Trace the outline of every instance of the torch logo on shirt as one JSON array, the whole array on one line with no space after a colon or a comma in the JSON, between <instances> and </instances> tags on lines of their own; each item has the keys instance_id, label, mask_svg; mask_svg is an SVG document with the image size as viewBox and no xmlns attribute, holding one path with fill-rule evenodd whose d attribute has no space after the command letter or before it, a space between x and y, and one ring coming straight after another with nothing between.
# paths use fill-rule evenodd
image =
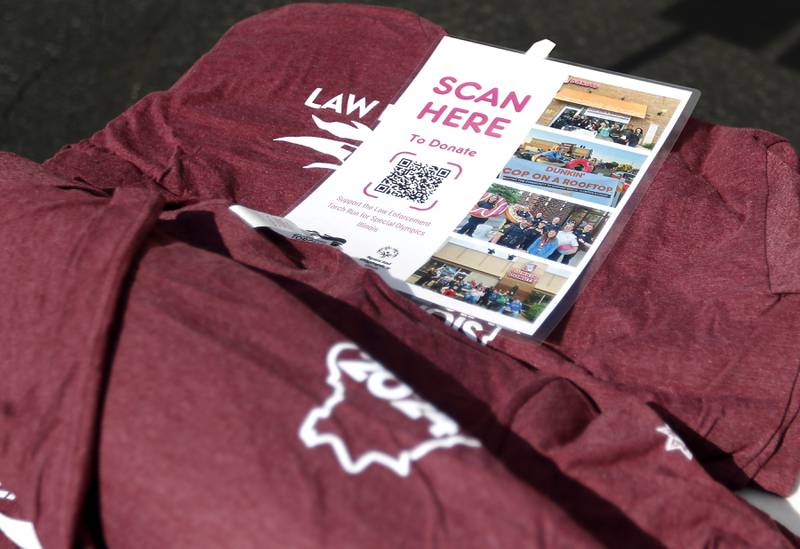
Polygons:
<instances>
[{"instance_id":1,"label":"torch logo on shirt","mask_svg":"<svg viewBox=\"0 0 800 549\"><path fill-rule=\"evenodd\" d=\"M36 533L33 523L29 521L20 520L7 515L3 512L0 512L0 533L4 535L16 545L22 549L42 549L41 543ZM2 501L11 502L16 502L17 498L16 494L4 488L0 482L0 509L5 510L2 505Z\"/></svg>"},{"instance_id":2,"label":"torch logo on shirt","mask_svg":"<svg viewBox=\"0 0 800 549\"><path fill-rule=\"evenodd\" d=\"M359 474L372 465L380 465L403 477L409 475L412 463L434 451L459 446L480 447L479 440L462 435L458 424L431 404L418 397L409 386L398 380L394 375L351 342L343 342L333 345L326 358L328 373L326 381L332 392L324 402L310 411L300 426L299 437L307 447L329 446L342 468L349 474ZM353 450L353 438L333 431L337 422L329 421L338 407L346 403L348 396L346 385L347 380L364 386L370 396L386 403L396 412L411 420L409 431L419 422L427 422L425 435L406 447L399 447L389 450L372 448L367 440L367 446L360 450ZM360 435L369 431L356 428L351 432ZM397 433L392 439L404 439L403 433Z\"/></svg>"},{"instance_id":3,"label":"torch logo on shirt","mask_svg":"<svg viewBox=\"0 0 800 549\"><path fill-rule=\"evenodd\" d=\"M335 122L327 122L312 114L312 120L319 129L337 138L313 136L291 136L275 138L274 141L290 143L313 149L318 152L335 158L340 163L316 162L309 164L303 168L318 168L335 170L355 151L359 144L367 139L372 133L371 128L360 122L353 120L349 123ZM324 89L316 88L307 98L304 105L310 108L320 110L330 110L341 115L351 116L355 115L359 118L363 118L380 103L376 100L370 101L363 97L357 97L352 94L338 94L325 101L319 98Z\"/></svg>"}]
</instances>

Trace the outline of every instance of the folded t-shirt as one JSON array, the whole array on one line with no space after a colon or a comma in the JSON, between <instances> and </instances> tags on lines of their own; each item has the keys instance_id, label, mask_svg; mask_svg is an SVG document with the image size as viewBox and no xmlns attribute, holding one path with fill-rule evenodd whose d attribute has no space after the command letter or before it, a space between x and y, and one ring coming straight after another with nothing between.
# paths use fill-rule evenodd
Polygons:
<instances>
[{"instance_id":1,"label":"folded t-shirt","mask_svg":"<svg viewBox=\"0 0 800 549\"><path fill-rule=\"evenodd\" d=\"M581 386L557 375L547 374L466 339L386 287L377 276L331 248L260 234L241 223L223 201L203 201L161 217L132 276L106 397L100 446L101 507L106 539L112 547L221 544L250 547L266 539L283 546L386 546L502 547L567 545L698 546L723 543L753 545L786 543L763 516L709 477L666 423L646 405L603 384Z\"/></svg>"},{"instance_id":2,"label":"folded t-shirt","mask_svg":"<svg viewBox=\"0 0 800 549\"><path fill-rule=\"evenodd\" d=\"M0 508L0 534L25 543L25 549L34 549L40 541L45 548L72 547L83 533L81 517L91 480L95 478L97 425L114 318L119 306L119 292L139 246L158 216L162 200L159 193L146 187L118 189L111 196L85 185L58 178L32 162L2 152L0 159L0 278L2 312L0 316ZM10 544L0 535L0 548Z\"/></svg>"},{"instance_id":3,"label":"folded t-shirt","mask_svg":"<svg viewBox=\"0 0 800 549\"><path fill-rule=\"evenodd\" d=\"M800 175L797 155L782 138L762 131L717 127L695 123L689 125L601 268L546 345L570 363L577 380L586 375L607 382L650 403L679 430L702 462L734 488L752 479L766 489L785 495L795 487L800 469L800 439L796 435L800 396L800 313L800 255L794 243L793 227L800 218ZM544 368L540 350L501 337L497 345ZM554 369L566 376L563 360Z\"/></svg>"},{"instance_id":4,"label":"folded t-shirt","mask_svg":"<svg viewBox=\"0 0 800 549\"><path fill-rule=\"evenodd\" d=\"M384 109L412 77L444 34L441 28L409 12L382 7L300 4L269 11L235 24L208 53L199 59L169 90L148 95L92 137L76 145L65 146L46 166L62 175L115 186L138 185L144 180L160 189L171 206L202 198L222 198L264 211L284 214L331 172L329 168L305 167L336 164L361 142Z\"/></svg>"}]
</instances>

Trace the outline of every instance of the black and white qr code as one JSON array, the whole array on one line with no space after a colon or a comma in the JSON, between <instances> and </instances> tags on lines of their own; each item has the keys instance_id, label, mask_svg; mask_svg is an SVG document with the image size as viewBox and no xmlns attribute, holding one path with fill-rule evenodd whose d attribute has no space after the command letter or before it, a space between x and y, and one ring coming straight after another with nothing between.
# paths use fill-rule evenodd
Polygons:
<instances>
[{"instance_id":1,"label":"black and white qr code","mask_svg":"<svg viewBox=\"0 0 800 549\"><path fill-rule=\"evenodd\" d=\"M395 165L392 171L376 186L374 190L381 193L409 200L421 204L425 203L441 184L451 173L449 169L423 163L406 158L402 158Z\"/></svg>"}]
</instances>

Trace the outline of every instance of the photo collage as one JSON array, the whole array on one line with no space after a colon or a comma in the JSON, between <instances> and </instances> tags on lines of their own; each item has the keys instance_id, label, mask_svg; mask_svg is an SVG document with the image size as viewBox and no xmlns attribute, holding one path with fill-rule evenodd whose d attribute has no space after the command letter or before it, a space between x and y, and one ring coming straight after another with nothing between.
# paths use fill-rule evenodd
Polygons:
<instances>
[{"instance_id":1,"label":"photo collage","mask_svg":"<svg viewBox=\"0 0 800 549\"><path fill-rule=\"evenodd\" d=\"M483 195L453 230L446 243L406 281L412 285L509 318L535 322L559 294L566 290L592 256L592 250L599 245L625 202L625 196L636 186L680 105L680 100L575 76L569 76L494 181L489 182Z\"/></svg>"}]
</instances>

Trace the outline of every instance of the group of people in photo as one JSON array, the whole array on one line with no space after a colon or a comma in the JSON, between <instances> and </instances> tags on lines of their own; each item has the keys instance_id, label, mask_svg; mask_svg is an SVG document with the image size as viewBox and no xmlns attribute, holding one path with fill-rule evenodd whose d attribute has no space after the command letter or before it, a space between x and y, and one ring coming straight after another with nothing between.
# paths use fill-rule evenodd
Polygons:
<instances>
[{"instance_id":1,"label":"group of people in photo","mask_svg":"<svg viewBox=\"0 0 800 549\"><path fill-rule=\"evenodd\" d=\"M595 227L590 223L584 224L580 229L576 228L575 223L570 221L562 222L561 218L556 216L549 221L545 220L540 212L528 219L522 219L515 223L507 221L499 235L494 237L497 244L514 249L521 249L534 256L547 259L569 265L575 255L582 248L586 251L593 242L592 232Z\"/></svg>"},{"instance_id":2,"label":"group of people in photo","mask_svg":"<svg viewBox=\"0 0 800 549\"><path fill-rule=\"evenodd\" d=\"M600 139L609 140L619 144L634 147L638 146L643 136L643 129L638 127L634 128L617 122L613 122L599 118L585 115L578 112L571 113L565 111L550 124L551 128L566 130L566 131L583 130L594 133L594 137Z\"/></svg>"},{"instance_id":3,"label":"group of people in photo","mask_svg":"<svg viewBox=\"0 0 800 549\"><path fill-rule=\"evenodd\" d=\"M488 221L489 217L474 215L470 215L465 223L456 229L456 233L468 236L473 236L477 228ZM502 200L500 196L496 194L489 194L489 195L476 203L474 209L479 209L491 210Z\"/></svg>"},{"instance_id":4,"label":"group of people in photo","mask_svg":"<svg viewBox=\"0 0 800 549\"><path fill-rule=\"evenodd\" d=\"M433 265L424 270L422 274L415 284L422 287L439 293L445 296L453 298L491 310L518 319L523 313L526 307L521 300L515 297L516 287L508 289L501 289L496 286L490 286L475 280L468 280L464 273L452 273L452 267L444 264L438 266Z\"/></svg>"},{"instance_id":5,"label":"group of people in photo","mask_svg":"<svg viewBox=\"0 0 800 549\"><path fill-rule=\"evenodd\" d=\"M578 227L571 221L564 222L558 215L549 220L545 219L542 212L532 213L528 207L519 207L515 210L516 222L507 219L504 224L489 241L508 248L522 250L534 256L569 265L579 250L588 250L593 242L594 224L585 223ZM457 233L475 237L475 230L487 219L470 216L465 223L456 229Z\"/></svg>"}]
</instances>

